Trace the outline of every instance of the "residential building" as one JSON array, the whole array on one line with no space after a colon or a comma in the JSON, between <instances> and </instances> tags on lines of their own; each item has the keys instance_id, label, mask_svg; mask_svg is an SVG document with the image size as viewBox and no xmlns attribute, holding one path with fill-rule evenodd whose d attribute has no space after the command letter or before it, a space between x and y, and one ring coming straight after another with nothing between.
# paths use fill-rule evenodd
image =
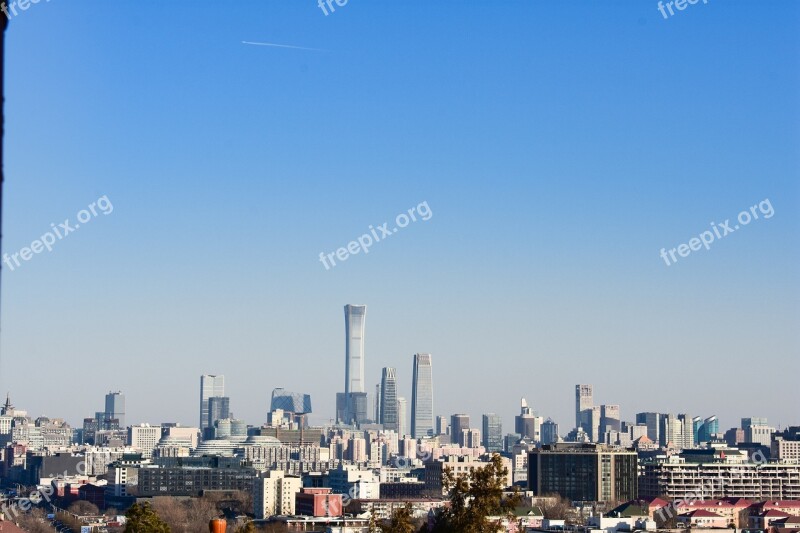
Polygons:
<instances>
[{"instance_id":1,"label":"residential building","mask_svg":"<svg viewBox=\"0 0 800 533\"><path fill-rule=\"evenodd\" d=\"M273 470L265 473L254 479L253 495L254 499L254 511L256 519L265 519L275 515L295 515L296 494L300 492L302 485L302 478L298 476L287 475L282 471Z\"/></svg>"}]
</instances>

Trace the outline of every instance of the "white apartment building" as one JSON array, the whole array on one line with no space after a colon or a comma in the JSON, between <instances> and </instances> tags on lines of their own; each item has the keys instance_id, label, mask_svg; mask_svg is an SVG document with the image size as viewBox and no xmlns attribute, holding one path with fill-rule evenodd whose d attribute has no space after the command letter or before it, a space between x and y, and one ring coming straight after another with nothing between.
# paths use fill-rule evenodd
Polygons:
<instances>
[{"instance_id":1,"label":"white apartment building","mask_svg":"<svg viewBox=\"0 0 800 533\"><path fill-rule=\"evenodd\" d=\"M257 519L265 519L277 515L295 515L295 497L302 487L302 477L288 475L281 471L270 471L263 476L255 479L253 487L254 505L254 512Z\"/></svg>"}]
</instances>

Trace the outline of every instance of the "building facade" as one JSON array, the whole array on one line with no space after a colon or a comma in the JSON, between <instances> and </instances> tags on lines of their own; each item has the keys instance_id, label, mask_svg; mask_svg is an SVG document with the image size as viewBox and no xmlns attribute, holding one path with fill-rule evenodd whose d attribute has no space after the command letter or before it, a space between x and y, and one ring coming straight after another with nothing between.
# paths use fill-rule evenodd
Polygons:
<instances>
[{"instance_id":1,"label":"building facade","mask_svg":"<svg viewBox=\"0 0 800 533\"><path fill-rule=\"evenodd\" d=\"M208 423L209 417L209 398L214 397L221 397L225 396L224 389L224 375L202 375L200 379L200 426L201 432L211 425Z\"/></svg>"},{"instance_id":2,"label":"building facade","mask_svg":"<svg viewBox=\"0 0 800 533\"><path fill-rule=\"evenodd\" d=\"M432 358L430 353L418 353L414 355L411 409L411 434L415 439L434 435L433 393L432 388Z\"/></svg>"},{"instance_id":3,"label":"building facade","mask_svg":"<svg viewBox=\"0 0 800 533\"><path fill-rule=\"evenodd\" d=\"M558 443L544 446L530 451L528 461L528 488L536 495L556 494L573 501L629 501L637 498L638 457L636 452L628 449L597 444Z\"/></svg>"}]
</instances>

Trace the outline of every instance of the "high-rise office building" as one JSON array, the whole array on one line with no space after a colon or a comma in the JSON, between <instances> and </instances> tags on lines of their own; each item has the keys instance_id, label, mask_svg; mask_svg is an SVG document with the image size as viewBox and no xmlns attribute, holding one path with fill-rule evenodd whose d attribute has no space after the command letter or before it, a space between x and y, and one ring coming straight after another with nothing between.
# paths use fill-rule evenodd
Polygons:
<instances>
[{"instance_id":1,"label":"high-rise office building","mask_svg":"<svg viewBox=\"0 0 800 533\"><path fill-rule=\"evenodd\" d=\"M119 391L117 392L109 392L105 397L105 405L104 420L118 420L118 426L121 428L125 428L125 396Z\"/></svg>"},{"instance_id":2,"label":"high-rise office building","mask_svg":"<svg viewBox=\"0 0 800 533\"><path fill-rule=\"evenodd\" d=\"M381 392L381 417L380 422L386 430L398 431L398 414L397 395L396 368L386 367L382 369Z\"/></svg>"},{"instance_id":3,"label":"high-rise office building","mask_svg":"<svg viewBox=\"0 0 800 533\"><path fill-rule=\"evenodd\" d=\"M432 359L430 353L416 353L414 357L411 408L411 433L414 438L420 438L434 435L433 397L432 386Z\"/></svg>"},{"instance_id":4,"label":"high-rise office building","mask_svg":"<svg viewBox=\"0 0 800 533\"><path fill-rule=\"evenodd\" d=\"M344 424L352 424L357 417L353 393L366 393L364 371L365 356L364 349L365 327L366 305L344 305L346 343L345 350L345 388L344 392L346 404Z\"/></svg>"},{"instance_id":5,"label":"high-rise office building","mask_svg":"<svg viewBox=\"0 0 800 533\"><path fill-rule=\"evenodd\" d=\"M398 421L398 435L402 438L403 436L408 434L407 419L407 400L403 397L398 397L397 401Z\"/></svg>"},{"instance_id":6,"label":"high-rise office building","mask_svg":"<svg viewBox=\"0 0 800 533\"><path fill-rule=\"evenodd\" d=\"M499 452L503 451L502 420L500 416L494 413L490 413L482 415L482 427L483 445L488 452Z\"/></svg>"},{"instance_id":7,"label":"high-rise office building","mask_svg":"<svg viewBox=\"0 0 800 533\"><path fill-rule=\"evenodd\" d=\"M656 444L660 442L660 420L661 418L659 413L649 412L636 413L636 418L635 420L637 424L643 424L647 426L647 437Z\"/></svg>"},{"instance_id":8,"label":"high-rise office building","mask_svg":"<svg viewBox=\"0 0 800 533\"><path fill-rule=\"evenodd\" d=\"M222 419L226 419L230 418L230 401L229 397L221 396L213 396L208 399L208 408L209 412L208 421L208 427L213 427L215 422Z\"/></svg>"},{"instance_id":9,"label":"high-rise office building","mask_svg":"<svg viewBox=\"0 0 800 533\"><path fill-rule=\"evenodd\" d=\"M380 423L381 415L381 383L376 384L375 403L375 408L374 419L375 423Z\"/></svg>"},{"instance_id":10,"label":"high-rise office building","mask_svg":"<svg viewBox=\"0 0 800 533\"><path fill-rule=\"evenodd\" d=\"M470 417L466 414L455 414L451 416L451 442L457 444L463 443L463 432L470 429Z\"/></svg>"},{"instance_id":11,"label":"high-rise office building","mask_svg":"<svg viewBox=\"0 0 800 533\"><path fill-rule=\"evenodd\" d=\"M220 397L225 396L224 387L224 375L202 375L200 383L200 427L202 431L209 426L208 422L209 414L209 405L208 400L212 397Z\"/></svg>"},{"instance_id":12,"label":"high-rise office building","mask_svg":"<svg viewBox=\"0 0 800 533\"><path fill-rule=\"evenodd\" d=\"M436 421L435 434L438 435L448 435L448 425L446 417L440 415L436 417ZM413 410L412 415L413 417Z\"/></svg>"},{"instance_id":13,"label":"high-rise office building","mask_svg":"<svg viewBox=\"0 0 800 533\"><path fill-rule=\"evenodd\" d=\"M608 431L614 431L619 432L621 429L620 405L601 405L601 433L604 433Z\"/></svg>"},{"instance_id":14,"label":"high-rise office building","mask_svg":"<svg viewBox=\"0 0 800 533\"><path fill-rule=\"evenodd\" d=\"M519 434L522 438L528 438L538 443L541 439L541 426L544 421L543 417L538 417L523 397L520 403L520 415L515 417L515 433Z\"/></svg>"},{"instance_id":15,"label":"high-rise office building","mask_svg":"<svg viewBox=\"0 0 800 533\"><path fill-rule=\"evenodd\" d=\"M717 416L712 416L703 420L703 421L698 430L698 440L700 443L709 442L716 437L717 433L719 433L719 422Z\"/></svg>"},{"instance_id":16,"label":"high-rise office building","mask_svg":"<svg viewBox=\"0 0 800 533\"><path fill-rule=\"evenodd\" d=\"M302 393L291 392L281 388L275 388L272 392L270 407L270 411L280 409L286 412L296 414L310 414L312 411L310 395Z\"/></svg>"},{"instance_id":17,"label":"high-rise office building","mask_svg":"<svg viewBox=\"0 0 800 533\"><path fill-rule=\"evenodd\" d=\"M583 428L587 434L591 434L590 420L591 414L588 412L593 405L593 394L592 385L582 384L578 384L575 388L575 400L576 428Z\"/></svg>"},{"instance_id":18,"label":"high-rise office building","mask_svg":"<svg viewBox=\"0 0 800 533\"><path fill-rule=\"evenodd\" d=\"M553 421L552 419L548 418L541 426L541 444L544 445L550 444L557 443L559 439L559 435L558 433L559 429L558 424Z\"/></svg>"}]
</instances>

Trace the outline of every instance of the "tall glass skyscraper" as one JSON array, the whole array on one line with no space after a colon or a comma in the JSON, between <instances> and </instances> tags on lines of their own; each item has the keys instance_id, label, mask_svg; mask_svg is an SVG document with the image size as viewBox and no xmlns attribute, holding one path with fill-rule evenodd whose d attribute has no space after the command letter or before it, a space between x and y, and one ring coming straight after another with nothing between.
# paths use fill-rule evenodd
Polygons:
<instances>
[{"instance_id":1,"label":"tall glass skyscraper","mask_svg":"<svg viewBox=\"0 0 800 533\"><path fill-rule=\"evenodd\" d=\"M119 421L118 428L125 429L125 396L120 392L109 392L105 397L105 408L104 417L106 421L116 419Z\"/></svg>"},{"instance_id":2,"label":"tall glass skyscraper","mask_svg":"<svg viewBox=\"0 0 800 533\"><path fill-rule=\"evenodd\" d=\"M344 423L350 424L355 420L363 421L367 419L366 406L363 413L356 412L361 402L354 402L353 394L360 393L366 394L364 372L364 340L366 305L344 305L345 321L346 345L344 405Z\"/></svg>"},{"instance_id":3,"label":"tall glass skyscraper","mask_svg":"<svg viewBox=\"0 0 800 533\"><path fill-rule=\"evenodd\" d=\"M432 386L432 368L431 353L416 353L414 357L411 408L411 433L414 438L420 438L434 435L433 397Z\"/></svg>"},{"instance_id":4,"label":"tall glass skyscraper","mask_svg":"<svg viewBox=\"0 0 800 533\"><path fill-rule=\"evenodd\" d=\"M381 415L380 422L386 430L392 430L396 432L399 430L398 419L398 402L397 393L396 368L387 367L382 369L381 392Z\"/></svg>"},{"instance_id":5,"label":"tall glass skyscraper","mask_svg":"<svg viewBox=\"0 0 800 533\"><path fill-rule=\"evenodd\" d=\"M500 416L494 413L489 413L482 416L482 431L483 445L488 452L498 452L503 451L502 421Z\"/></svg>"},{"instance_id":6,"label":"tall glass skyscraper","mask_svg":"<svg viewBox=\"0 0 800 533\"><path fill-rule=\"evenodd\" d=\"M200 385L200 428L202 432L209 425L208 421L209 417L209 398L214 397L221 397L225 396L224 391L224 375L202 375Z\"/></svg>"}]
</instances>

